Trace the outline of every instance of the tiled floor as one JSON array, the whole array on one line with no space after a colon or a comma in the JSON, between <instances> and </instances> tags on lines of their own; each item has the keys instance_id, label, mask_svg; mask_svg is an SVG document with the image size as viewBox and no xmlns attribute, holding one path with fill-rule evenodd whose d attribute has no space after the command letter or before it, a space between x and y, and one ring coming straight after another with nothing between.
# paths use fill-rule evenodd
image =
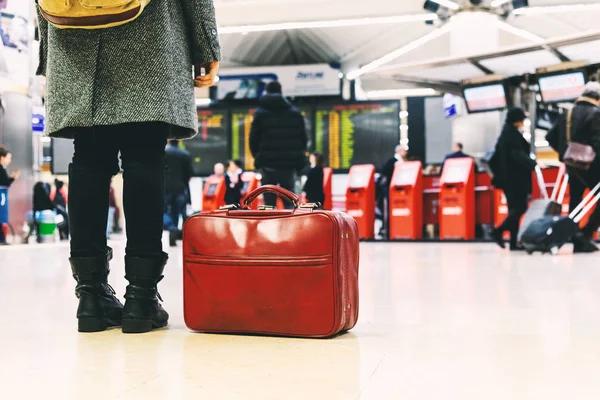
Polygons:
<instances>
[{"instance_id":1,"label":"tiled floor","mask_svg":"<svg viewBox=\"0 0 600 400\"><path fill-rule=\"evenodd\" d=\"M181 255L174 250L160 289L171 317L170 329L139 336L124 336L118 329L96 334L76 333L74 285L66 260L68 249L64 244L0 248L0 369L0 399L104 399L174 399L334 400L339 399L475 399L598 399L600 395L600 256L572 256L567 248L559 257L511 255L486 244L363 244L361 268L361 311L359 323L351 333L332 340L310 340L193 334L183 324L181 301ZM122 263L114 261L111 282L120 295L125 287ZM123 242L112 242L117 260L123 259Z\"/></svg>"}]
</instances>

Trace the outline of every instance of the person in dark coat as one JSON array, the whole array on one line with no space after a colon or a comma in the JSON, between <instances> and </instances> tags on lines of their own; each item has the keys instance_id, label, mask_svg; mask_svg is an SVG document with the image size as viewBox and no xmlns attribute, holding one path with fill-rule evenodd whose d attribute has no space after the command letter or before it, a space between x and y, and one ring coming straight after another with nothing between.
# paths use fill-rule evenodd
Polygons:
<instances>
[{"instance_id":1,"label":"person in dark coat","mask_svg":"<svg viewBox=\"0 0 600 400\"><path fill-rule=\"evenodd\" d=\"M591 145L598 155L588 171L568 168L570 178L569 182L570 188L570 211L574 210L581 202L586 188L591 190L600 180L600 82L589 82L586 86L582 95L575 103L571 118L571 139L576 142ZM587 224L582 230L582 234L573 238L574 253L588 253L598 251L597 247L592 242L593 236L600 226L600 207L596 207ZM546 138L552 148L559 153L561 161L567 148L567 113L563 113L556 124L548 133Z\"/></svg>"},{"instance_id":2,"label":"person in dark coat","mask_svg":"<svg viewBox=\"0 0 600 400\"><path fill-rule=\"evenodd\" d=\"M165 150L166 171L165 188L165 212L170 218L170 246L175 248L179 232L178 228L179 226L180 216L183 221L187 218L186 213L186 207L189 195L188 190L190 181L193 175L193 163L192 158L188 152L179 146L180 142L177 140L170 140Z\"/></svg>"},{"instance_id":3,"label":"person in dark coat","mask_svg":"<svg viewBox=\"0 0 600 400\"><path fill-rule=\"evenodd\" d=\"M242 180L242 176L243 172L242 168L242 164L240 160L229 160L227 165L228 165L225 175L225 183L226 187L225 200L225 204L240 204L242 196L241 193L244 183Z\"/></svg>"},{"instance_id":4,"label":"person in dark coat","mask_svg":"<svg viewBox=\"0 0 600 400\"><path fill-rule=\"evenodd\" d=\"M383 164L380 171L380 175L376 189L376 207L383 223L380 234L385 236L385 233L388 229L389 217L386 224L386 214L384 210L385 199L389 199L389 193L391 181L395 170L396 164L407 161L408 151L408 146L398 144L395 148L394 155Z\"/></svg>"},{"instance_id":5,"label":"person in dark coat","mask_svg":"<svg viewBox=\"0 0 600 400\"><path fill-rule=\"evenodd\" d=\"M194 137L199 127L193 90L212 86L219 70L221 55L213 0L151 1L138 18L123 25L105 29L61 29L48 22L37 4L40 42L38 74L46 76L46 131L49 137L74 139L74 154L69 169L69 220L71 231L71 247L70 262L73 276L77 283L75 291L80 303L77 314L79 331L98 332L113 326L121 326L124 333L142 333L167 326L169 316L160 303L157 288L168 260L162 244L165 197L165 148L168 139L185 139ZM125 292L125 305L120 303L107 281L112 250L108 247L106 235L109 206L108 196L111 178L123 168L123 209L127 223L127 242L125 252L125 277L129 283Z\"/></svg>"},{"instance_id":6,"label":"person in dark coat","mask_svg":"<svg viewBox=\"0 0 600 400\"><path fill-rule=\"evenodd\" d=\"M4 187L7 189L11 186L16 179L20 176L20 172L16 171L9 175L7 168L11 164L12 160L12 154L4 147L0 145L0 187ZM2 223L8 223L8 221L4 221L0 220L0 245L5 245L6 241L2 227Z\"/></svg>"},{"instance_id":7,"label":"person in dark coat","mask_svg":"<svg viewBox=\"0 0 600 400\"><path fill-rule=\"evenodd\" d=\"M64 222L57 227L59 231L61 240L68 240L69 234L69 230L67 210L67 201L66 197L64 193L64 182L58 179L55 179L55 186L54 197L55 198L51 199L56 208L56 212L64 218Z\"/></svg>"},{"instance_id":8,"label":"person in dark coat","mask_svg":"<svg viewBox=\"0 0 600 400\"><path fill-rule=\"evenodd\" d=\"M304 119L300 111L288 102L282 95L282 88L280 83L275 81L267 84L267 94L259 100L259 107L255 112L250 134L250 149L255 161L255 168L261 170L263 184L279 185L284 188L293 192L295 184L295 173L305 166L305 155L307 144L307 135ZM264 193L265 205L276 206L276 195L269 193ZM290 204L286 204L286 208L291 208Z\"/></svg>"},{"instance_id":9,"label":"person in dark coat","mask_svg":"<svg viewBox=\"0 0 600 400\"><path fill-rule=\"evenodd\" d=\"M323 186L324 176L324 158L320 153L314 152L309 156L310 168L307 175L307 179L305 183L303 191L305 192L307 201L313 203L321 203L322 206L325 201L325 194Z\"/></svg>"},{"instance_id":10,"label":"person in dark coat","mask_svg":"<svg viewBox=\"0 0 600 400\"><path fill-rule=\"evenodd\" d=\"M520 250L517 244L517 238L521 216L526 212L528 205L528 198L532 191L531 173L535 170L537 163L530 156L530 145L521 133L526 117L525 112L520 108L513 108L508 111L505 125L496 145L496 152L498 159L498 168L494 172L494 185L498 188L503 190L508 204L508 215L502 224L493 231L493 237L495 241L501 248L505 247L503 240L503 232L510 231L510 250Z\"/></svg>"},{"instance_id":11,"label":"person in dark coat","mask_svg":"<svg viewBox=\"0 0 600 400\"><path fill-rule=\"evenodd\" d=\"M464 158L471 158L471 156L463 152L463 144L459 142L455 142L453 146L453 152L445 156L445 157L442 163L440 172L442 171L446 161L449 159Z\"/></svg>"}]
</instances>

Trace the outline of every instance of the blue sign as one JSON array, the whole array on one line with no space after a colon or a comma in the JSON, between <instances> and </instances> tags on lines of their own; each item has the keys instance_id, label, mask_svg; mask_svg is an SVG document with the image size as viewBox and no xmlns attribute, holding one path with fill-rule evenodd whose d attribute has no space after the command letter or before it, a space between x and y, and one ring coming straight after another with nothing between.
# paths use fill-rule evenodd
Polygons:
<instances>
[{"instance_id":1,"label":"blue sign","mask_svg":"<svg viewBox=\"0 0 600 400\"><path fill-rule=\"evenodd\" d=\"M33 114L32 119L32 128L33 132L44 132L45 124L45 118L43 115L39 114Z\"/></svg>"}]
</instances>

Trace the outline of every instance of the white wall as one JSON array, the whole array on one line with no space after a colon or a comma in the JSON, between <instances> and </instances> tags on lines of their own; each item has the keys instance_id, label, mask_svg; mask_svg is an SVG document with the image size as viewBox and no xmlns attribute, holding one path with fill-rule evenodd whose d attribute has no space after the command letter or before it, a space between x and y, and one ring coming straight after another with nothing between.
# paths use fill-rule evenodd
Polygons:
<instances>
[{"instance_id":1,"label":"white wall","mask_svg":"<svg viewBox=\"0 0 600 400\"><path fill-rule=\"evenodd\" d=\"M461 142L464 146L464 151L469 154L476 157L484 154L494 146L502 128L503 116L503 112L488 112L490 113L472 114L458 117L452 121L453 141Z\"/></svg>"}]
</instances>

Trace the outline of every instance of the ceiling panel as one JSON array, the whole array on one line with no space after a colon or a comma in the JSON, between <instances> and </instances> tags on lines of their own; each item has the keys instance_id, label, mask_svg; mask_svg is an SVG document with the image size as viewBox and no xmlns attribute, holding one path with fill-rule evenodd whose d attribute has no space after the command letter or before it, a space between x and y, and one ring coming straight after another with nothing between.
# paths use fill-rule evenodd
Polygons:
<instances>
[{"instance_id":1,"label":"ceiling panel","mask_svg":"<svg viewBox=\"0 0 600 400\"><path fill-rule=\"evenodd\" d=\"M559 51L572 60L577 61L584 61L589 64L600 63L600 40L591 42L568 46L562 47L558 49Z\"/></svg>"},{"instance_id":2,"label":"ceiling panel","mask_svg":"<svg viewBox=\"0 0 600 400\"><path fill-rule=\"evenodd\" d=\"M481 64L495 73L501 74L505 76L512 76L521 75L525 73L534 73L537 68L556 64L560 62L558 58L549 52L545 51L537 51L529 53L493 59L481 61Z\"/></svg>"},{"instance_id":3,"label":"ceiling panel","mask_svg":"<svg viewBox=\"0 0 600 400\"><path fill-rule=\"evenodd\" d=\"M459 82L466 79L483 76L485 75L483 72L471 64L467 63L434 68L426 69L421 71L399 72L401 75L410 77L440 81L446 81Z\"/></svg>"}]
</instances>

